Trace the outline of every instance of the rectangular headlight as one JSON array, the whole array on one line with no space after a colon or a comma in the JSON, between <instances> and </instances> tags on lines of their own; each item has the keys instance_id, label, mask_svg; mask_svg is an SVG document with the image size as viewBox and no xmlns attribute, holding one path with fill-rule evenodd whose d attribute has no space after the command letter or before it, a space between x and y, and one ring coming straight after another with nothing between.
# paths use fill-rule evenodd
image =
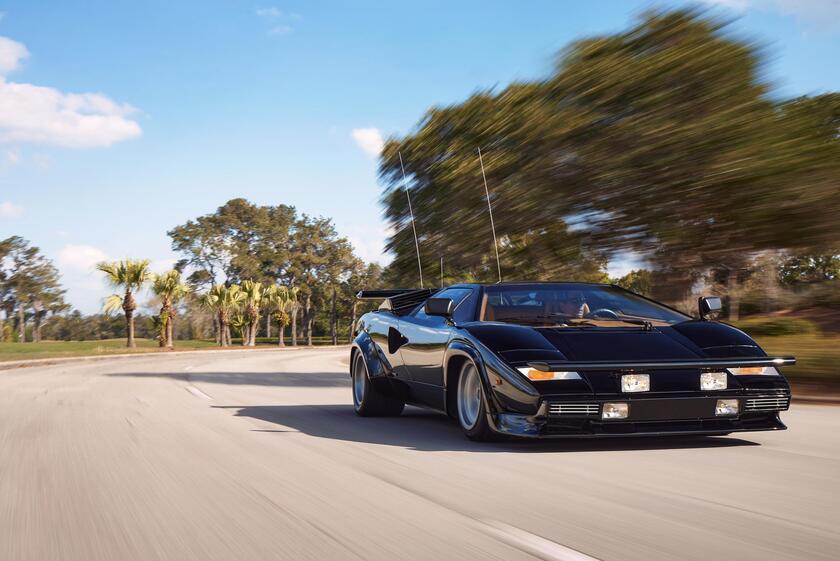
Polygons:
<instances>
[{"instance_id":1,"label":"rectangular headlight","mask_svg":"<svg viewBox=\"0 0 840 561\"><path fill-rule=\"evenodd\" d=\"M528 367L521 367L516 369L531 381L564 380L577 380L581 379L580 375L576 372L572 371L544 371Z\"/></svg>"},{"instance_id":2,"label":"rectangular headlight","mask_svg":"<svg viewBox=\"0 0 840 561\"><path fill-rule=\"evenodd\" d=\"M701 390L707 391L712 390L722 390L727 388L727 372L703 372L700 377L700 382Z\"/></svg>"},{"instance_id":3,"label":"rectangular headlight","mask_svg":"<svg viewBox=\"0 0 840 561\"><path fill-rule=\"evenodd\" d=\"M730 368L727 370L735 376L744 375L761 375L778 376L780 375L777 369L771 366L765 366L763 367L748 367Z\"/></svg>"},{"instance_id":4,"label":"rectangular headlight","mask_svg":"<svg viewBox=\"0 0 840 561\"><path fill-rule=\"evenodd\" d=\"M626 393L650 391L650 378L649 374L629 374L621 376L621 390Z\"/></svg>"},{"instance_id":5,"label":"rectangular headlight","mask_svg":"<svg viewBox=\"0 0 840 561\"><path fill-rule=\"evenodd\" d=\"M715 416L732 416L738 414L739 407L737 399L719 399L716 403Z\"/></svg>"},{"instance_id":6,"label":"rectangular headlight","mask_svg":"<svg viewBox=\"0 0 840 561\"><path fill-rule=\"evenodd\" d=\"M626 419L629 415L629 403L604 403L602 407L602 419L606 420L617 419Z\"/></svg>"}]
</instances>

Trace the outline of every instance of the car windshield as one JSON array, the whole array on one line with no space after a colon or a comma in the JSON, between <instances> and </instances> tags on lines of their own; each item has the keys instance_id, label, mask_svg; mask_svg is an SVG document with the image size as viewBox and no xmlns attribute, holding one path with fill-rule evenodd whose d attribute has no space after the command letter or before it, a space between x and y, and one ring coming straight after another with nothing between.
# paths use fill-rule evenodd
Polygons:
<instances>
[{"instance_id":1,"label":"car windshield","mask_svg":"<svg viewBox=\"0 0 840 561\"><path fill-rule=\"evenodd\" d=\"M595 326L620 327L631 327L648 324L659 325L669 325L688 320L687 316L634 294L613 286L569 283L551 284L526 284L490 286L485 288L480 314L481 321L496 321L531 325L580 327Z\"/></svg>"}]
</instances>

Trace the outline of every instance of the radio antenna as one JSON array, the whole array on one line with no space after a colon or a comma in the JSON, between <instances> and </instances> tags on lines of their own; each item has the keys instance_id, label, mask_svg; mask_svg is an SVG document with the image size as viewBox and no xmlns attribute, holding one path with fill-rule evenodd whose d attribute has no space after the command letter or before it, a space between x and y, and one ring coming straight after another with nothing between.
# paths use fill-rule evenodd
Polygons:
<instances>
[{"instance_id":1,"label":"radio antenna","mask_svg":"<svg viewBox=\"0 0 840 561\"><path fill-rule=\"evenodd\" d=\"M492 211L492 207L483 162L481 151L479 146L478 153L485 190L488 206L488 208L493 236L495 253L497 264L499 283L502 283L502 278L498 246L494 222Z\"/></svg>"},{"instance_id":2,"label":"radio antenna","mask_svg":"<svg viewBox=\"0 0 840 561\"><path fill-rule=\"evenodd\" d=\"M414 216L409 192L403 162L401 155L401 152L398 152L399 159L401 167L403 179L403 185L407 198L414 238L420 279L420 288L423 289L423 280L422 267L419 249L419 244L416 229Z\"/></svg>"}]
</instances>

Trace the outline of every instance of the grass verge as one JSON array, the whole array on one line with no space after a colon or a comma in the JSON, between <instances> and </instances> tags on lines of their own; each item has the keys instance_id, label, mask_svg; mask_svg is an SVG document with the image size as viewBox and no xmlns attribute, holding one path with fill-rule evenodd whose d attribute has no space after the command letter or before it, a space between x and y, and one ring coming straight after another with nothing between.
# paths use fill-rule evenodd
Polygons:
<instances>
[{"instance_id":1,"label":"grass verge","mask_svg":"<svg viewBox=\"0 0 840 561\"><path fill-rule=\"evenodd\" d=\"M759 345L770 355L794 355L798 361L795 366L784 368L785 376L792 380L805 380L840 386L840 336L826 336L815 334L755 337Z\"/></svg>"},{"instance_id":2,"label":"grass verge","mask_svg":"<svg viewBox=\"0 0 840 561\"><path fill-rule=\"evenodd\" d=\"M38 343L0 343L0 362L20 360L102 355L134 353L167 352L160 348L156 340L144 339L136 339L137 347L133 349L127 348L125 339L110 339L90 341L46 341ZM216 345L211 341L193 340L191 341L177 341L175 350L188 350L212 348Z\"/></svg>"},{"instance_id":3,"label":"grass verge","mask_svg":"<svg viewBox=\"0 0 840 561\"><path fill-rule=\"evenodd\" d=\"M133 349L127 348L125 339L114 339L87 341L46 341L38 343L0 343L0 362L35 359L42 359L89 356L99 356L115 354L168 352L159 347L157 340L147 339L136 339L137 347ZM185 351L203 349L213 349L219 347L211 340L177 340L175 346L174 351ZM258 348L277 348L277 339L258 338L257 343ZM323 337L312 338L315 345L331 344L331 339ZM233 339L232 349L241 349L240 339ZM285 341L288 346L291 341Z\"/></svg>"}]
</instances>

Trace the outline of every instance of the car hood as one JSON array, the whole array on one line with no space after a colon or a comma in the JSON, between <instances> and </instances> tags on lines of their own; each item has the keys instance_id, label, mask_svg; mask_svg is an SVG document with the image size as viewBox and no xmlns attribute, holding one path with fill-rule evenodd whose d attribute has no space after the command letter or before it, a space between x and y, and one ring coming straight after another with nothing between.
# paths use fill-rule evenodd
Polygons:
<instances>
[{"instance_id":1,"label":"car hood","mask_svg":"<svg viewBox=\"0 0 840 561\"><path fill-rule=\"evenodd\" d=\"M688 321L680 324L646 330L642 328L536 327L487 322L471 324L465 328L486 346L510 362L521 362L533 360L606 361L681 360L743 356L764 356L763 351L744 333L730 326L715 322Z\"/></svg>"},{"instance_id":2,"label":"car hood","mask_svg":"<svg viewBox=\"0 0 840 561\"><path fill-rule=\"evenodd\" d=\"M692 359L704 357L702 350L693 345L689 346L658 330L646 331L639 329L584 329L566 330L560 329L538 329L541 335L550 342L553 347L564 355L568 360L583 361L609 361L620 360L624 361L645 360Z\"/></svg>"},{"instance_id":3,"label":"car hood","mask_svg":"<svg viewBox=\"0 0 840 561\"><path fill-rule=\"evenodd\" d=\"M556 328L533 327L489 322L466 327L479 341L513 366L522 365L530 361L656 361L765 356L763 351L744 333L730 326L714 322L689 322L666 327L656 327L651 330L640 328L588 328L584 327ZM614 395L621 392L618 380L610 371L588 371L580 373L582 379L541 382L536 389L543 395L562 393ZM698 370L674 369L651 372L651 392L682 392L699 390ZM730 388L741 387L731 375L728 383Z\"/></svg>"}]
</instances>

